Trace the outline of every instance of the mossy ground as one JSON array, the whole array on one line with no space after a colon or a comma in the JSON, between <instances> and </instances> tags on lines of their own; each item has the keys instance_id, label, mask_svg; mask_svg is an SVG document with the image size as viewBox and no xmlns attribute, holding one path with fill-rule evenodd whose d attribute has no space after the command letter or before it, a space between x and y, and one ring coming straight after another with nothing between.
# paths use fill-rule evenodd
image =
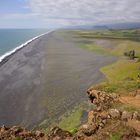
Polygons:
<instances>
[{"instance_id":1,"label":"mossy ground","mask_svg":"<svg viewBox=\"0 0 140 140\"><path fill-rule=\"evenodd\" d=\"M61 128L65 129L69 131L71 131L75 128L77 128L80 124L80 119L82 115L82 108L81 107L77 107L73 109L72 112L71 112L66 116L62 117L60 122L58 126Z\"/></svg>"},{"instance_id":2,"label":"mossy ground","mask_svg":"<svg viewBox=\"0 0 140 140\"><path fill-rule=\"evenodd\" d=\"M62 117L61 117L60 121L58 125L59 127L69 131L71 132L75 132L78 128L83 122L82 123L82 119L84 120L86 120L82 118L84 117L83 114L84 112L88 112L89 109L94 107L93 106L93 105L90 104L86 101L81 104L77 106L71 111L66 114Z\"/></svg>"}]
</instances>

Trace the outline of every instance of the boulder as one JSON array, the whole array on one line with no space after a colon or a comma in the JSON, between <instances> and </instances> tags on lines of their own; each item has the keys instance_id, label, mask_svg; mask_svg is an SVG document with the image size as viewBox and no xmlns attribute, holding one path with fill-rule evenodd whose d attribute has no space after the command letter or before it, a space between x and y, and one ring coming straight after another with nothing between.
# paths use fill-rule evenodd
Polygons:
<instances>
[{"instance_id":1,"label":"boulder","mask_svg":"<svg viewBox=\"0 0 140 140\"><path fill-rule=\"evenodd\" d=\"M35 134L37 137L44 137L44 133L40 132L41 131L36 131Z\"/></svg>"},{"instance_id":2,"label":"boulder","mask_svg":"<svg viewBox=\"0 0 140 140\"><path fill-rule=\"evenodd\" d=\"M132 119L136 120L140 120L140 115L136 110L133 114Z\"/></svg>"},{"instance_id":3,"label":"boulder","mask_svg":"<svg viewBox=\"0 0 140 140\"><path fill-rule=\"evenodd\" d=\"M124 56L126 56L130 58L132 61L135 57L135 51L134 50L130 50L132 51L124 52Z\"/></svg>"},{"instance_id":4,"label":"boulder","mask_svg":"<svg viewBox=\"0 0 140 140\"><path fill-rule=\"evenodd\" d=\"M44 136L46 135L40 132L38 134L31 131L29 131L24 128L16 126L11 127L7 127L3 126L1 127L0 128L0 140L14 140L19 139L23 140L21 139L28 140L48 140L46 136Z\"/></svg>"},{"instance_id":5,"label":"boulder","mask_svg":"<svg viewBox=\"0 0 140 140\"><path fill-rule=\"evenodd\" d=\"M99 123L98 127L100 128L104 128L105 124L102 122L100 123Z\"/></svg>"},{"instance_id":6,"label":"boulder","mask_svg":"<svg viewBox=\"0 0 140 140\"><path fill-rule=\"evenodd\" d=\"M84 126L80 128L80 132L87 136L91 136L91 135L95 134L96 130L97 132L98 127L95 125L87 125L86 127Z\"/></svg>"},{"instance_id":7,"label":"boulder","mask_svg":"<svg viewBox=\"0 0 140 140\"><path fill-rule=\"evenodd\" d=\"M92 112L91 110L88 114L88 124L92 124L96 122L97 116L97 112L92 110Z\"/></svg>"},{"instance_id":8,"label":"boulder","mask_svg":"<svg viewBox=\"0 0 140 140\"><path fill-rule=\"evenodd\" d=\"M94 115L94 111L89 111L88 116L88 123L91 124L93 123Z\"/></svg>"},{"instance_id":9,"label":"boulder","mask_svg":"<svg viewBox=\"0 0 140 140\"><path fill-rule=\"evenodd\" d=\"M92 89L88 89L87 91L87 95L88 94L90 99L93 98L93 99L97 99L98 101L101 91L96 90Z\"/></svg>"},{"instance_id":10,"label":"boulder","mask_svg":"<svg viewBox=\"0 0 140 140\"><path fill-rule=\"evenodd\" d=\"M126 120L127 122L128 119L132 119L133 113L131 112L123 111L122 114L121 118L122 120Z\"/></svg>"},{"instance_id":11,"label":"boulder","mask_svg":"<svg viewBox=\"0 0 140 140\"><path fill-rule=\"evenodd\" d=\"M115 109L110 109L109 112L109 116L110 114L111 118L116 119L120 119L121 117L121 112L119 110Z\"/></svg>"},{"instance_id":12,"label":"boulder","mask_svg":"<svg viewBox=\"0 0 140 140\"><path fill-rule=\"evenodd\" d=\"M70 132L63 130L60 128L56 126L57 127L52 128L49 133L48 135L48 139L50 140L54 139L58 138L56 139L60 138L61 140L64 139L71 137L72 135Z\"/></svg>"},{"instance_id":13,"label":"boulder","mask_svg":"<svg viewBox=\"0 0 140 140\"><path fill-rule=\"evenodd\" d=\"M102 120L108 119L108 117L109 113L105 111L104 111L100 113L100 116Z\"/></svg>"}]
</instances>

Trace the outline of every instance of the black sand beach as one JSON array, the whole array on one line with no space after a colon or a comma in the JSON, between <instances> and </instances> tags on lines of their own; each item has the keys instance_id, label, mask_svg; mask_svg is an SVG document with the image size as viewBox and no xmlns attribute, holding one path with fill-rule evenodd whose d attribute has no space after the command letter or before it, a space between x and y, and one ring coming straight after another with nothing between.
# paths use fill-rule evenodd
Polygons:
<instances>
[{"instance_id":1,"label":"black sand beach","mask_svg":"<svg viewBox=\"0 0 140 140\"><path fill-rule=\"evenodd\" d=\"M86 94L86 89L90 86L101 81L105 76L99 71L100 67L113 62L116 58L109 56L102 55L96 54L87 50L77 47L70 34L63 32L56 31L46 35L45 35L40 38L35 40L22 49L16 53L5 63L0 67L0 125L4 124L7 125L22 125L27 127L31 127L44 119L48 118L59 117L63 113L77 104L87 99Z\"/></svg>"}]
</instances>

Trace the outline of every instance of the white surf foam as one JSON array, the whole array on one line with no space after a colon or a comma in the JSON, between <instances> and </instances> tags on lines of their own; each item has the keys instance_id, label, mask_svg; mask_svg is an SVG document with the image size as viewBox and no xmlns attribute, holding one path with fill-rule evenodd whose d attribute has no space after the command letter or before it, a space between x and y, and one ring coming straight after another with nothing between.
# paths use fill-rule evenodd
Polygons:
<instances>
[{"instance_id":1,"label":"white surf foam","mask_svg":"<svg viewBox=\"0 0 140 140\"><path fill-rule=\"evenodd\" d=\"M15 48L10 51L6 52L4 55L0 56L0 62L1 62L7 57L14 53L20 49L24 47L30 43L38 38L40 38L40 37L50 33L54 31L55 30L50 30L52 31L49 31L45 33L35 37L31 39L26 42Z\"/></svg>"}]
</instances>

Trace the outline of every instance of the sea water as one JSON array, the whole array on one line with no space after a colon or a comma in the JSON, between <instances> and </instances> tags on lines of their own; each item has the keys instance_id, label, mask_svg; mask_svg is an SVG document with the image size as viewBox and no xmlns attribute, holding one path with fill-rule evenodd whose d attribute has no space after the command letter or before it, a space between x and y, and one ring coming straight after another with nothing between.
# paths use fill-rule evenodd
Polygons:
<instances>
[{"instance_id":1,"label":"sea water","mask_svg":"<svg viewBox=\"0 0 140 140\"><path fill-rule=\"evenodd\" d=\"M48 29L0 29L0 62L7 56L13 53L17 50L25 46L25 45L29 43L35 39L51 31Z\"/></svg>"}]
</instances>

